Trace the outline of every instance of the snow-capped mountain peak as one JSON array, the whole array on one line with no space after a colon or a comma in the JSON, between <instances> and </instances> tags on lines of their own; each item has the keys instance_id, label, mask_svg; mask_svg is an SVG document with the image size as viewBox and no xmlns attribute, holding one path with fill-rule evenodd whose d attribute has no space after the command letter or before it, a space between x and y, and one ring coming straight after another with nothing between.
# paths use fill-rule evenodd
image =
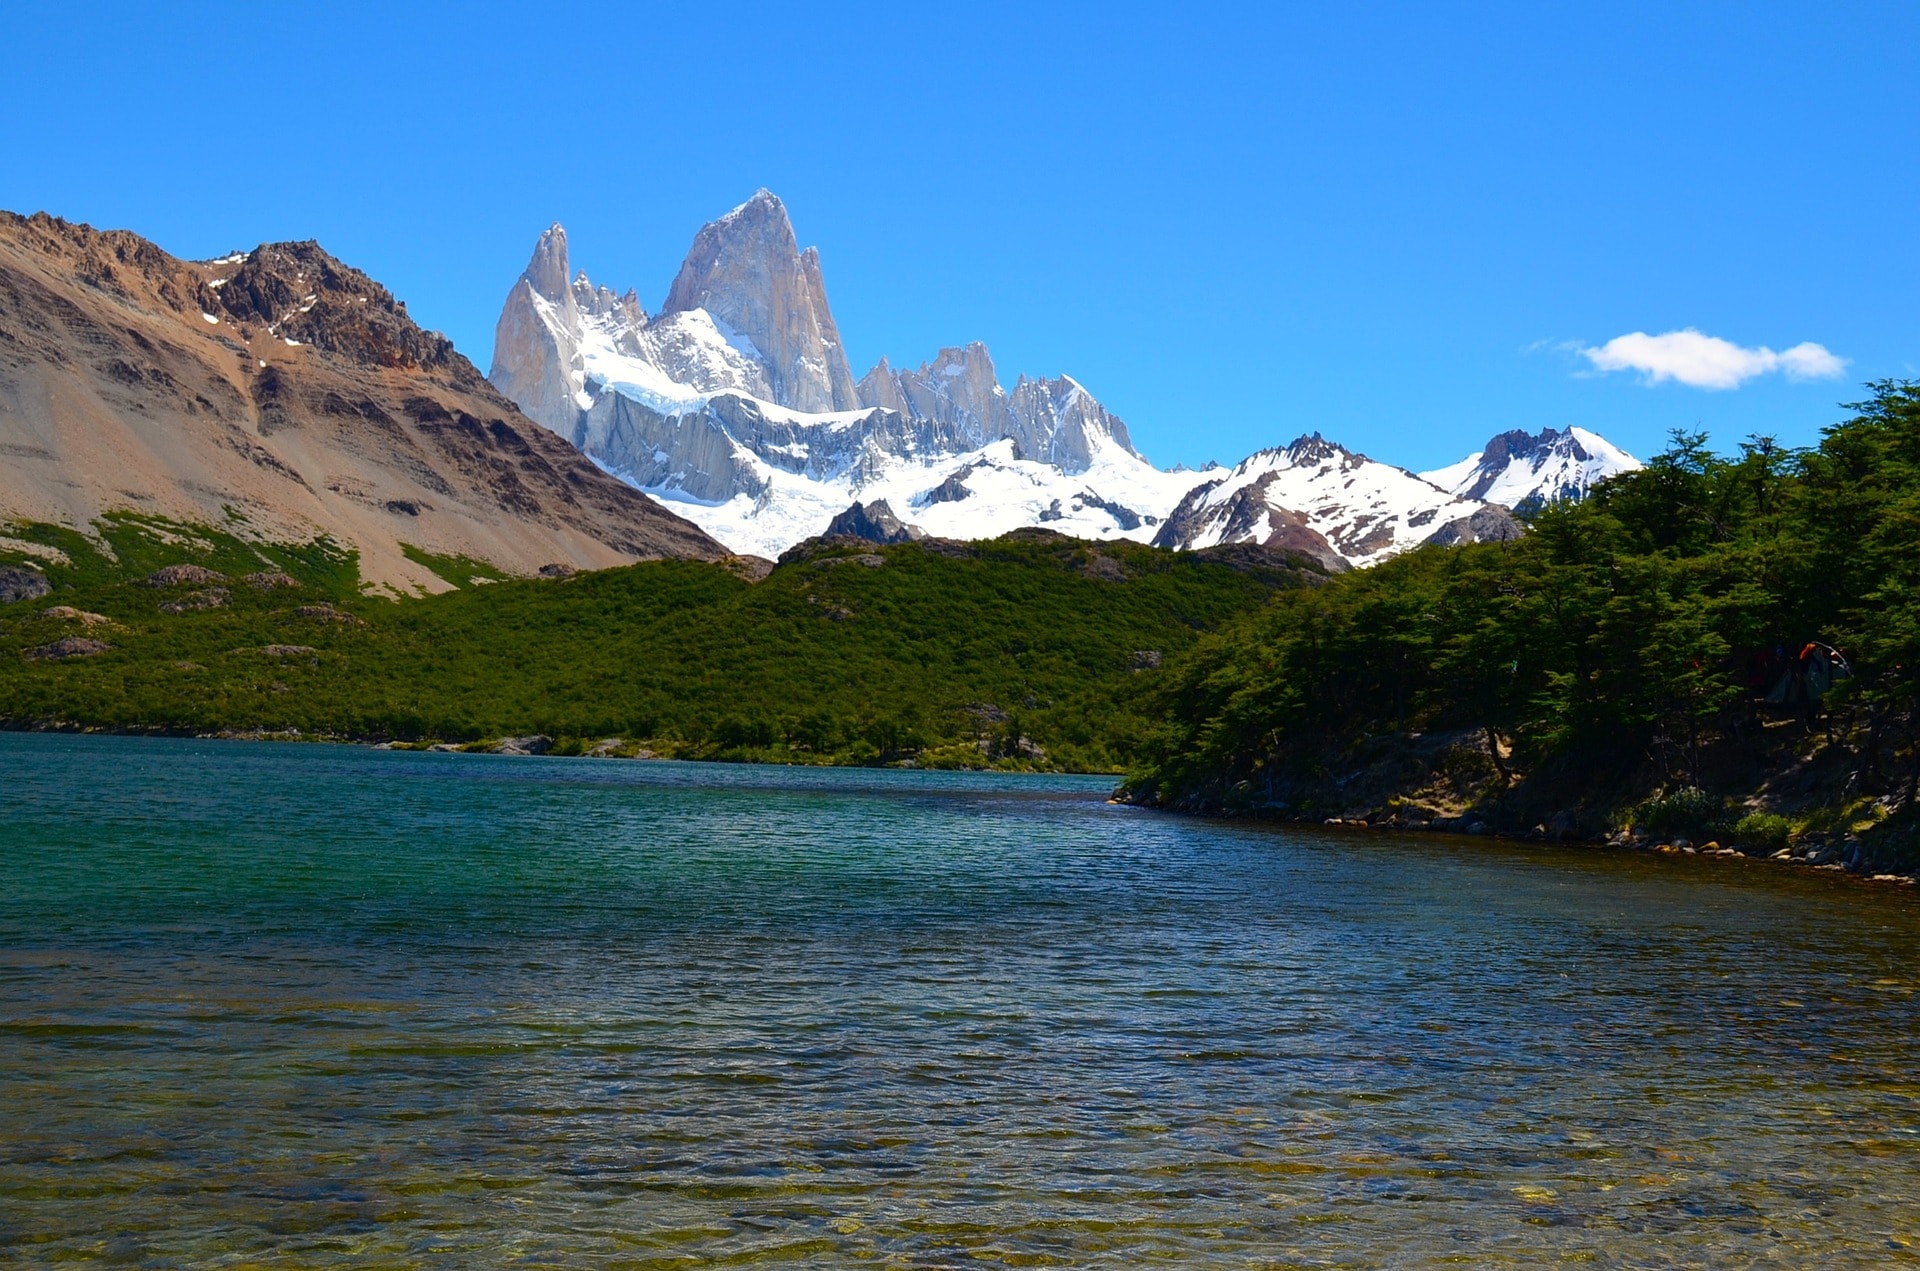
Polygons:
<instances>
[{"instance_id":1,"label":"snow-capped mountain peak","mask_svg":"<svg viewBox=\"0 0 1920 1271\"><path fill-rule=\"evenodd\" d=\"M1572 427L1564 431L1548 428L1534 435L1517 429L1494 436L1481 451L1443 468L1423 473L1423 478L1461 498L1481 500L1520 510L1547 502L1583 498L1593 485L1606 477L1640 468L1642 462L1587 429Z\"/></svg>"},{"instance_id":2,"label":"snow-capped mountain peak","mask_svg":"<svg viewBox=\"0 0 1920 1271\"><path fill-rule=\"evenodd\" d=\"M1514 537L1519 528L1501 514L1487 515L1483 502L1458 498L1415 474L1346 449L1315 432L1298 438L1288 446L1255 452L1226 474L1197 486L1182 499L1153 541L1160 546L1194 548L1233 542L1252 542L1305 553L1331 565L1365 565L1398 553L1448 531L1452 541Z\"/></svg>"},{"instance_id":3,"label":"snow-capped mountain peak","mask_svg":"<svg viewBox=\"0 0 1920 1271\"><path fill-rule=\"evenodd\" d=\"M571 269L566 232L558 223L542 233L500 316L491 378L528 416L570 440L605 469L666 502L734 550L772 556L825 528L850 506L884 501L936 536L982 539L1034 524L1093 540L1122 537L1186 548L1251 541L1310 554L1336 569L1375 561L1423 542L1506 537L1520 530L1496 501L1525 473L1559 493L1634 462L1588 432L1509 435L1430 480L1346 449L1314 432L1227 469L1160 471L1135 450L1127 427L1073 377L1019 377L1006 389L984 343L945 347L911 370L884 359L854 381L826 295L818 252L800 248L781 200L763 190L699 231L657 314L648 316L633 289L620 294Z\"/></svg>"}]
</instances>

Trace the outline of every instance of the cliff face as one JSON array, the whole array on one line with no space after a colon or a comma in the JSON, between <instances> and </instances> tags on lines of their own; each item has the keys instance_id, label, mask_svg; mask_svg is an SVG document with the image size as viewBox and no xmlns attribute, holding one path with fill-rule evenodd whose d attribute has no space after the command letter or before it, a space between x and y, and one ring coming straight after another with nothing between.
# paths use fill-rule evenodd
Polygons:
<instances>
[{"instance_id":1,"label":"cliff face","mask_svg":"<svg viewBox=\"0 0 1920 1271\"><path fill-rule=\"evenodd\" d=\"M827 299L817 250L799 248L785 208L777 197L763 189L741 206L701 229L670 289L662 315L702 310L749 342L764 362L771 401L794 410L813 413L849 410L859 406L850 369Z\"/></svg>"},{"instance_id":2,"label":"cliff face","mask_svg":"<svg viewBox=\"0 0 1920 1271\"><path fill-rule=\"evenodd\" d=\"M547 563L596 568L661 555L718 558L725 550L699 530L598 469L562 440L535 426L440 335L421 329L384 287L310 243L270 244L214 262L183 262L133 233L95 230L48 217L0 214L0 454L0 517L86 526L107 511L125 508L191 522L243 523L262 537L303 540L322 533L358 550L367 580L407 588L445 585L405 556L401 544L485 560L511 572L531 574Z\"/></svg>"}]
</instances>

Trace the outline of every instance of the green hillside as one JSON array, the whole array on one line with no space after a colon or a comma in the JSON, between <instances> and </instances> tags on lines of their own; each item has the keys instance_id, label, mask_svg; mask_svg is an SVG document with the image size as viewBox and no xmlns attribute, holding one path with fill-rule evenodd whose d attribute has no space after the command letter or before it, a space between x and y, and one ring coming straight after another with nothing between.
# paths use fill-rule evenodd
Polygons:
<instances>
[{"instance_id":1,"label":"green hillside","mask_svg":"<svg viewBox=\"0 0 1920 1271\"><path fill-rule=\"evenodd\" d=\"M1149 724L1140 707L1162 659L1183 652L1202 633L1320 575L1283 561L1170 553L1128 543L1092 545L1033 530L984 544L828 545L754 583L718 565L663 561L557 579L507 580L471 561L418 557L459 590L400 602L362 594L351 558L320 542L297 548L255 545L229 532L121 516L95 527L96 538L43 526L11 526L0 560L28 561L30 544L58 549L61 558L38 557L55 589L47 596L0 607L0 719L10 726L290 733L381 740L466 742L544 733L565 753L610 737L669 756L811 762L973 764L1117 770L1131 760ZM184 564L219 573L167 582Z\"/></svg>"}]
</instances>

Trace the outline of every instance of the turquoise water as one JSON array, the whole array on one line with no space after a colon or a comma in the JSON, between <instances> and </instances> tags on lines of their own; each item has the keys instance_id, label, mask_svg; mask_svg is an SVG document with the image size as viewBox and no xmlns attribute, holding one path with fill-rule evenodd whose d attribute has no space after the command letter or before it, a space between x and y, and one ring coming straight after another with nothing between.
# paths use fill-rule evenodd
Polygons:
<instances>
[{"instance_id":1,"label":"turquoise water","mask_svg":"<svg viewBox=\"0 0 1920 1271\"><path fill-rule=\"evenodd\" d=\"M1329 1266L1885 1266L1920 1261L1920 1047L1915 1041L1920 915L1911 895L1754 865L1186 821L1104 803L1105 780L498 758L226 743L0 735L0 1259L25 1266L88 1259L134 1266Z\"/></svg>"}]
</instances>

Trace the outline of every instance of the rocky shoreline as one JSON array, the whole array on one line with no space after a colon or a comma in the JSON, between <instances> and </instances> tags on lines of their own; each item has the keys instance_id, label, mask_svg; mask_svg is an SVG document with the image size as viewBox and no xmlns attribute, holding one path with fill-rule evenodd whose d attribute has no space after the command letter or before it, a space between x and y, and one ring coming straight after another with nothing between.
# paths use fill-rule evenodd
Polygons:
<instances>
[{"instance_id":1,"label":"rocky shoreline","mask_svg":"<svg viewBox=\"0 0 1920 1271\"><path fill-rule=\"evenodd\" d=\"M1512 842L1552 842L1575 846L1786 865L1847 875L1860 881L1903 886L1920 885L1920 873L1887 871L1877 864L1868 845L1856 835L1810 835L1790 847L1771 850L1747 845L1723 844L1715 839L1697 844L1685 837L1668 838L1622 831L1597 838L1557 834L1540 827L1524 833L1500 832L1475 817L1444 817L1426 821L1330 817L1316 821L1296 820L1297 824L1313 824L1400 833L1429 833L1488 838Z\"/></svg>"}]
</instances>

